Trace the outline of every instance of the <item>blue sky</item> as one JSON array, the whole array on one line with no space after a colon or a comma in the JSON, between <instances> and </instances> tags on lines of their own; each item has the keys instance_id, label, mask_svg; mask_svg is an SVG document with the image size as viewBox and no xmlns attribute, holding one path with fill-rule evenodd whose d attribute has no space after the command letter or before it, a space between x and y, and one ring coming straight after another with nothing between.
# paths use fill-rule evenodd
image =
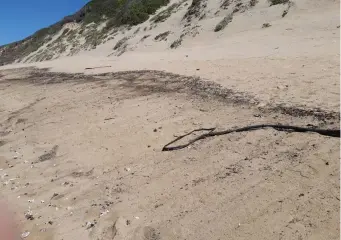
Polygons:
<instances>
[{"instance_id":1,"label":"blue sky","mask_svg":"<svg viewBox=\"0 0 341 240\"><path fill-rule=\"evenodd\" d=\"M62 19L64 16L72 14L78 10L88 2L88 0L5 0L1 0L0 9L0 46L12 42L25 38L41 28L46 27Z\"/></svg>"}]
</instances>

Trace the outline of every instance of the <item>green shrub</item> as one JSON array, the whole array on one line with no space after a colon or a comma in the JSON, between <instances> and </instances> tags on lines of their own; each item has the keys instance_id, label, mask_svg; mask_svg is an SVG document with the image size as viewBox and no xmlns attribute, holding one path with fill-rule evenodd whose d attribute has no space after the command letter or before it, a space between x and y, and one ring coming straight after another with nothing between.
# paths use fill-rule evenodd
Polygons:
<instances>
[{"instance_id":1,"label":"green shrub","mask_svg":"<svg viewBox=\"0 0 341 240\"><path fill-rule=\"evenodd\" d=\"M182 38L180 38L176 40L170 45L171 50L172 49L174 49L180 46L182 42Z\"/></svg>"},{"instance_id":2,"label":"green shrub","mask_svg":"<svg viewBox=\"0 0 341 240\"><path fill-rule=\"evenodd\" d=\"M217 24L214 30L216 32L223 30L231 21L232 23L233 18L233 14L229 14L229 15L223 18L222 21Z\"/></svg>"},{"instance_id":3,"label":"green shrub","mask_svg":"<svg viewBox=\"0 0 341 240\"><path fill-rule=\"evenodd\" d=\"M119 15L118 19L118 23L120 24L136 25L145 21L149 18L149 15L154 14L156 10L162 6L169 4L169 0L143 0L141 1L136 3L132 3L129 7L123 14Z\"/></svg>"},{"instance_id":4,"label":"green shrub","mask_svg":"<svg viewBox=\"0 0 341 240\"><path fill-rule=\"evenodd\" d=\"M228 9L229 5L230 7L231 1L232 0L224 0L221 5L220 7L224 9Z\"/></svg>"},{"instance_id":5,"label":"green shrub","mask_svg":"<svg viewBox=\"0 0 341 240\"><path fill-rule=\"evenodd\" d=\"M191 21L192 16L197 17L199 17L203 9L204 8L205 8L207 3L206 2L205 0L192 0L192 2L190 6L188 7L187 11L184 16L183 19L186 19L188 22Z\"/></svg>"},{"instance_id":6,"label":"green shrub","mask_svg":"<svg viewBox=\"0 0 341 240\"><path fill-rule=\"evenodd\" d=\"M143 41L149 37L150 37L150 35L146 35L142 37L140 41Z\"/></svg>"},{"instance_id":7,"label":"green shrub","mask_svg":"<svg viewBox=\"0 0 341 240\"><path fill-rule=\"evenodd\" d=\"M170 17L173 11L179 7L182 3L183 2L178 2L180 3L174 3L171 5L166 9L162 11L150 19L150 21L154 23L163 22Z\"/></svg>"},{"instance_id":8,"label":"green shrub","mask_svg":"<svg viewBox=\"0 0 341 240\"><path fill-rule=\"evenodd\" d=\"M289 2L289 0L267 0L270 2L270 6L281 4L285 4Z\"/></svg>"},{"instance_id":9,"label":"green shrub","mask_svg":"<svg viewBox=\"0 0 341 240\"><path fill-rule=\"evenodd\" d=\"M113 50L117 50L118 49L126 43L126 41L130 38L127 37L125 37L123 38L117 42L113 49Z\"/></svg>"},{"instance_id":10,"label":"green shrub","mask_svg":"<svg viewBox=\"0 0 341 240\"><path fill-rule=\"evenodd\" d=\"M271 27L271 24L269 23L264 23L262 26L262 28L266 28Z\"/></svg>"},{"instance_id":11,"label":"green shrub","mask_svg":"<svg viewBox=\"0 0 341 240\"><path fill-rule=\"evenodd\" d=\"M153 39L156 41L161 41L166 40L168 36L171 32L172 31L168 31L164 32L158 35Z\"/></svg>"},{"instance_id":12,"label":"green shrub","mask_svg":"<svg viewBox=\"0 0 341 240\"><path fill-rule=\"evenodd\" d=\"M258 0L250 0L249 5L252 7L256 6L258 2Z\"/></svg>"},{"instance_id":13,"label":"green shrub","mask_svg":"<svg viewBox=\"0 0 341 240\"><path fill-rule=\"evenodd\" d=\"M61 35L62 35L62 36L67 34L69 31L69 29L67 28L65 29L64 29Z\"/></svg>"}]
</instances>

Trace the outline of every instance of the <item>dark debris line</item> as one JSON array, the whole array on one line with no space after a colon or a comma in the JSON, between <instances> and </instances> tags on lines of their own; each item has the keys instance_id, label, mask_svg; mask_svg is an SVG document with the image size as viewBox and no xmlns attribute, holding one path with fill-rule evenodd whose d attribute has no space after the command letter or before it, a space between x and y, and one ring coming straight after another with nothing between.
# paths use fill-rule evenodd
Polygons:
<instances>
[{"instance_id":1,"label":"dark debris line","mask_svg":"<svg viewBox=\"0 0 341 240\"><path fill-rule=\"evenodd\" d=\"M112 72L92 75L88 75L81 73L75 73L49 72L48 68L43 69L31 68L22 68L22 70L31 71L29 76L25 76L25 78L11 79L0 83L5 83L26 82L38 85L66 83L77 83L81 84L89 82L117 80L124 87L137 90L142 87L151 92L159 91L167 93L178 92L180 91L197 97L214 99L232 105L242 105L250 107L256 107L265 114L269 112L278 113L295 117L313 117L320 121L340 121L340 112L328 111L318 108L307 108L299 105L291 106L286 106L282 104L270 105L258 108L259 100L249 94L226 88L215 82L202 80L198 77L181 75L163 71L151 70L128 71Z\"/></svg>"}]
</instances>

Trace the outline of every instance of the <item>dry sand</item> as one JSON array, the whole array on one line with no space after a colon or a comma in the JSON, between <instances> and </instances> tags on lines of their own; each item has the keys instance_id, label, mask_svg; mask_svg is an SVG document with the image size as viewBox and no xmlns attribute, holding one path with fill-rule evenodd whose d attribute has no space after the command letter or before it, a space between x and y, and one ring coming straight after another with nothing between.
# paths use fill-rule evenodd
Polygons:
<instances>
[{"instance_id":1,"label":"dry sand","mask_svg":"<svg viewBox=\"0 0 341 240\"><path fill-rule=\"evenodd\" d=\"M338 1L299 1L291 14L278 21L273 20L271 28L261 29L261 24L274 13L270 11L246 13L217 38L206 30L193 39L185 41L183 47L173 51L160 49L151 45L128 52L119 57L108 57L113 43L108 42L94 51L71 57L33 64L14 64L0 68L0 161L1 195L9 201L16 214L22 232L29 231L30 235L25 239L144 239L148 240L177 239L339 239L339 195L339 139L309 133L305 134L280 132L271 129L227 135L201 141L187 149L171 152L161 152L162 146L178 135L200 127L217 127L221 129L258 123L278 123L304 126L311 124L326 128L337 128L339 124L339 19ZM85 70L86 67L107 66L112 67ZM49 68L56 73L27 67ZM248 20L245 16L253 16L251 26ZM145 69L166 71L135 71ZM29 210L33 218L26 214Z\"/></svg>"},{"instance_id":2,"label":"dry sand","mask_svg":"<svg viewBox=\"0 0 341 240\"><path fill-rule=\"evenodd\" d=\"M307 124L338 127L338 119L320 116L324 121L308 116L304 118L281 114L281 110L262 111L255 108L251 100L227 91L225 96L221 95L222 90L201 84L195 79L155 72L131 72L92 77L42 73L38 74L36 70L19 69L2 71L1 88L1 98L4 103L1 107L1 159L2 195L8 198L15 210L24 230L30 231L30 239L337 239L339 232L339 139L310 134L286 133L267 130L223 136L199 142L190 148L174 152L161 152L162 146L179 134L200 127L212 127L224 128L264 122L293 124L303 126ZM25 220L24 213L30 210L35 220ZM87 230L86 222L94 223L93 227Z\"/></svg>"}]
</instances>

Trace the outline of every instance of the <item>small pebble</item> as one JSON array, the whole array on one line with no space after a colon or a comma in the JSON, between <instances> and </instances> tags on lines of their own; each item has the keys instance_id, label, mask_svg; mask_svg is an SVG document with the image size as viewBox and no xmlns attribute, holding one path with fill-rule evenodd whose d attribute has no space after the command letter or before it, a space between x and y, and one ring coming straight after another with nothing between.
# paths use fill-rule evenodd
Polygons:
<instances>
[{"instance_id":1,"label":"small pebble","mask_svg":"<svg viewBox=\"0 0 341 240\"><path fill-rule=\"evenodd\" d=\"M25 214L26 219L29 220L34 220L34 216L33 215L28 213L29 214Z\"/></svg>"},{"instance_id":2,"label":"small pebble","mask_svg":"<svg viewBox=\"0 0 341 240\"><path fill-rule=\"evenodd\" d=\"M105 210L105 211L100 213L100 217L107 214L108 212L109 214L109 210Z\"/></svg>"},{"instance_id":3,"label":"small pebble","mask_svg":"<svg viewBox=\"0 0 341 240\"><path fill-rule=\"evenodd\" d=\"M29 236L30 234L31 233L27 231L21 234L22 239L23 238L25 238Z\"/></svg>"},{"instance_id":4,"label":"small pebble","mask_svg":"<svg viewBox=\"0 0 341 240\"><path fill-rule=\"evenodd\" d=\"M87 222L85 226L87 230L88 229L89 229L95 226L95 224L90 222Z\"/></svg>"}]
</instances>

